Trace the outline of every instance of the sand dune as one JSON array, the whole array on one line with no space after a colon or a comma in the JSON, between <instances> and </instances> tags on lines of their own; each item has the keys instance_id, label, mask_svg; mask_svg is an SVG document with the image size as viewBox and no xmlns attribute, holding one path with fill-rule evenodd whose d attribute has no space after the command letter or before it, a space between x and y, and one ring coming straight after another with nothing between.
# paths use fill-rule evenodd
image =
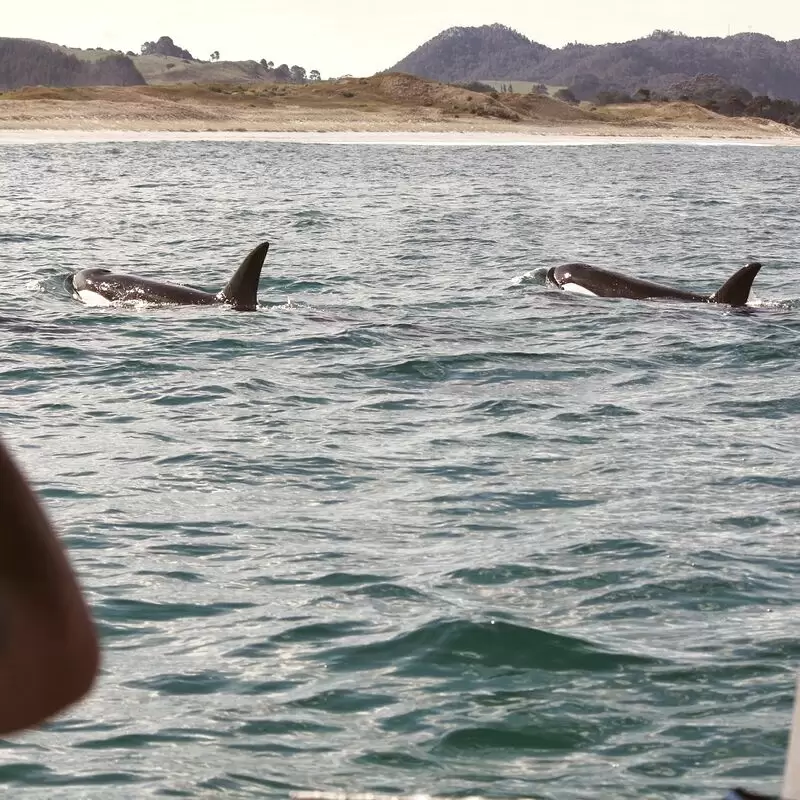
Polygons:
<instances>
[{"instance_id":1,"label":"sand dune","mask_svg":"<svg viewBox=\"0 0 800 800\"><path fill-rule=\"evenodd\" d=\"M0 94L0 131L66 131L330 133L351 132L374 133L423 132L443 134L511 134L518 136L622 137L643 139L688 139L778 140L800 144L800 131L768 120L725 117L687 103L655 103L597 107L571 105L546 97L516 94L483 94L406 75L392 74L363 79L355 78L301 85L269 84L238 84L76 88L31 88Z\"/></svg>"}]
</instances>

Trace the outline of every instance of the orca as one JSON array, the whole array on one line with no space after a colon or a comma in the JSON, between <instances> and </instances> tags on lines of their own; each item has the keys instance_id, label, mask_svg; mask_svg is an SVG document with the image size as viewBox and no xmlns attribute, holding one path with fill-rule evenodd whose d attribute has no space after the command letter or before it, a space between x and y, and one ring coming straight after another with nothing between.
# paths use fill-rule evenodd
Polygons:
<instances>
[{"instance_id":1,"label":"orca","mask_svg":"<svg viewBox=\"0 0 800 800\"><path fill-rule=\"evenodd\" d=\"M269 242L263 242L253 249L246 257L225 287L215 294L184 285L165 283L134 275L113 272L107 269L92 268L81 270L70 276L70 280L73 296L88 305L109 305L114 302L142 302L158 304L197 305L228 305L237 310L248 311L257 309L257 293L262 267L269 248Z\"/></svg>"},{"instance_id":2,"label":"orca","mask_svg":"<svg viewBox=\"0 0 800 800\"><path fill-rule=\"evenodd\" d=\"M756 262L749 263L740 269L725 282L721 288L711 295L705 295L673 288L578 262L565 264L550 268L547 273L546 282L565 291L590 296L635 299L639 300L664 299L688 302L703 302L725 304L736 307L741 307L747 304L752 284L762 265Z\"/></svg>"}]
</instances>

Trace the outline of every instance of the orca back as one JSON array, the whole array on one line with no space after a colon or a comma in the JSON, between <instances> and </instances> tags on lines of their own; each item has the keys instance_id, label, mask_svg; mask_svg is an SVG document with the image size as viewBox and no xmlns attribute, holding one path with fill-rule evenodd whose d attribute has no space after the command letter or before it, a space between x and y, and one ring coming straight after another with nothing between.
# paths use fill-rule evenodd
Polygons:
<instances>
[{"instance_id":1,"label":"orca back","mask_svg":"<svg viewBox=\"0 0 800 800\"><path fill-rule=\"evenodd\" d=\"M547 280L564 290L596 296L635 299L670 299L688 302L709 302L741 307L747 303L753 282L761 267L760 263L752 262L743 267L727 280L719 290L710 296L674 288L582 263L576 262L553 267L547 272Z\"/></svg>"},{"instance_id":2,"label":"orca back","mask_svg":"<svg viewBox=\"0 0 800 800\"><path fill-rule=\"evenodd\" d=\"M600 297L635 299L671 299L694 302L700 302L706 300L705 296L677 289L609 270L596 267L583 263L577 262L562 265L551 270L548 274L548 280L567 291L594 295ZM580 292L570 287L580 287Z\"/></svg>"},{"instance_id":3,"label":"orca back","mask_svg":"<svg viewBox=\"0 0 800 800\"><path fill-rule=\"evenodd\" d=\"M162 304L195 305L226 304L237 310L255 310L257 306L257 295L262 268L270 245L265 241L249 253L224 288L215 294L188 286L163 282L130 274L116 273L104 268L92 268L81 270L73 274L70 279L75 296L88 305L107 305L113 302L138 302Z\"/></svg>"}]
</instances>

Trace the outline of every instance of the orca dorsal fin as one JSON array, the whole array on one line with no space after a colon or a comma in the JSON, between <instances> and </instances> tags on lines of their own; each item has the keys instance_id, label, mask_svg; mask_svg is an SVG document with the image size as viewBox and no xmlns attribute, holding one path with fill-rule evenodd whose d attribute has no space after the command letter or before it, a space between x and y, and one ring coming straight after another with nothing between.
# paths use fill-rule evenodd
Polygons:
<instances>
[{"instance_id":1,"label":"orca dorsal fin","mask_svg":"<svg viewBox=\"0 0 800 800\"><path fill-rule=\"evenodd\" d=\"M722 287L709 298L709 302L727 304L733 306L745 306L748 300L752 284L762 265L757 262L751 262L739 270L724 283Z\"/></svg>"},{"instance_id":2,"label":"orca dorsal fin","mask_svg":"<svg viewBox=\"0 0 800 800\"><path fill-rule=\"evenodd\" d=\"M261 272L269 247L269 242L263 242L249 253L225 287L217 295L218 299L233 306L236 310L255 310L257 306L257 295Z\"/></svg>"}]
</instances>

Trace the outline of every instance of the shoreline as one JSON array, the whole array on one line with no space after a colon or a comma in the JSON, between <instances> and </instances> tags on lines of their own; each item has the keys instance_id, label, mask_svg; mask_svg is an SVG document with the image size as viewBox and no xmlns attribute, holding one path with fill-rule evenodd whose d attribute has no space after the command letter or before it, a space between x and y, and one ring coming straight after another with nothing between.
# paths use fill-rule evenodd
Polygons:
<instances>
[{"instance_id":1,"label":"shoreline","mask_svg":"<svg viewBox=\"0 0 800 800\"><path fill-rule=\"evenodd\" d=\"M605 145L658 145L706 147L800 147L800 136L738 136L727 133L699 133L694 130L615 130L611 131L581 130L568 126L559 125L521 130L415 130L411 129L353 130L171 130L154 126L150 129L134 128L0 128L0 145L145 143L150 142L248 142L305 144L425 146L456 147L537 147Z\"/></svg>"},{"instance_id":2,"label":"shoreline","mask_svg":"<svg viewBox=\"0 0 800 800\"><path fill-rule=\"evenodd\" d=\"M498 131L343 130L329 131L252 131L230 130L198 131L187 130L141 129L0 128L0 145L149 143L153 142L234 142L354 145L496 147L635 145L773 147L800 147L800 138L777 136L746 137L726 135L698 135L696 131L633 132L580 132L559 127L559 131L544 129L520 132Z\"/></svg>"}]
</instances>

